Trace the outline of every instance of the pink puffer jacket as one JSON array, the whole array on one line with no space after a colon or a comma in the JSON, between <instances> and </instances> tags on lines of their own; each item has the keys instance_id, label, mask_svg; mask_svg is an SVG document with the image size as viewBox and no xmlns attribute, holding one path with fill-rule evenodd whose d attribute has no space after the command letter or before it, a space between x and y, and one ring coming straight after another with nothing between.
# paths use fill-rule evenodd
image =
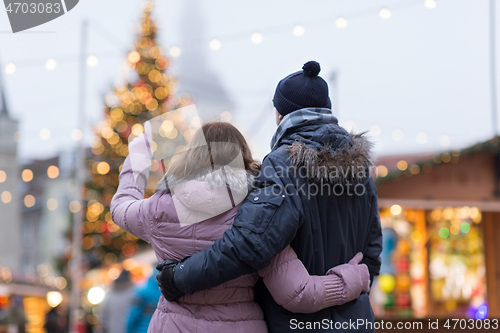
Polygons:
<instances>
[{"instance_id":1,"label":"pink puffer jacket","mask_svg":"<svg viewBox=\"0 0 500 333\"><path fill-rule=\"evenodd\" d=\"M244 170L225 167L222 172L218 171L212 172L197 179L171 186L172 191L166 190L158 191L150 198L144 200L144 189L135 182L129 158L127 158L121 170L119 187L111 203L112 220L127 231L151 244L159 262L168 259L180 260L185 257L205 249L217 239L221 237L226 229L230 228L240 204L248 193L248 175ZM177 301L170 302L161 297L157 309L152 318L148 332L201 332L205 333L240 332L268 332L262 311L254 299L253 287L260 274L276 301L290 311L309 313L337 304L338 300L345 292L342 280L335 274L324 276L310 276L289 245L284 251L273 259L270 266L257 274L245 275L214 288L183 297ZM227 191L227 183L232 191Z\"/></svg>"}]
</instances>

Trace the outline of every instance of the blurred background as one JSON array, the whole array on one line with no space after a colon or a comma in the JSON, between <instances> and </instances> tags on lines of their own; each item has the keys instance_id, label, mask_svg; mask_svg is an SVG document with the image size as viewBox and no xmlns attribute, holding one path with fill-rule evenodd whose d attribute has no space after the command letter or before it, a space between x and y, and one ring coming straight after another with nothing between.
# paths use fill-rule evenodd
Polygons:
<instances>
[{"instance_id":1,"label":"blurred background","mask_svg":"<svg viewBox=\"0 0 500 333\"><path fill-rule=\"evenodd\" d=\"M159 295L149 281L156 259L150 247L114 224L108 206L118 184L118 173L127 151L128 134L141 132L143 121L194 102L203 121L217 120L230 121L244 133L257 160L269 153L269 142L276 128L272 98L278 81L312 59L321 63L321 75L329 84L333 110L343 127L356 132L367 131L376 145L376 177L384 236L383 266L380 277L374 281L371 297L376 317L385 320L440 318L500 318L500 264L494 254L500 250L500 154L496 111L496 0L304 0L235 2L226 0L143 1L84 0L70 12L42 26L12 35L6 12L0 11L0 332L9 327L30 332L56 332L93 330L106 332L106 325L124 316L146 318L151 308L133 308L141 297L155 305ZM163 135L170 140L188 139L189 134L176 124L163 128ZM139 333L144 322L130 320L117 329ZM118 313L108 313L110 301L128 305Z\"/></svg>"}]
</instances>

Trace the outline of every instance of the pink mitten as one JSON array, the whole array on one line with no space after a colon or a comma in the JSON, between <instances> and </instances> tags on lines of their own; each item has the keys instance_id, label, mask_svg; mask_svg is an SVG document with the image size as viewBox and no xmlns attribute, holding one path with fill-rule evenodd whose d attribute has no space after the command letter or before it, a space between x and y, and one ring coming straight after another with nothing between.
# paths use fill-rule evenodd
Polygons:
<instances>
[{"instance_id":1,"label":"pink mitten","mask_svg":"<svg viewBox=\"0 0 500 333\"><path fill-rule=\"evenodd\" d=\"M348 302L356 299L360 296L361 292L369 292L370 278L368 267L364 264L359 264L363 257L363 253L359 252L346 264L339 265L332 268L327 272L327 275L334 274L341 278L344 284L346 297L344 302Z\"/></svg>"}]
</instances>

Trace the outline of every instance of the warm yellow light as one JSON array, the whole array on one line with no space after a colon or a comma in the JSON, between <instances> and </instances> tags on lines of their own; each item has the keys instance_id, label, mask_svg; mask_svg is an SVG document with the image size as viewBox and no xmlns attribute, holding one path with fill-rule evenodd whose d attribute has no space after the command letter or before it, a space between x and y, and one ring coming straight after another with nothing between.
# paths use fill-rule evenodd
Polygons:
<instances>
[{"instance_id":1,"label":"warm yellow light","mask_svg":"<svg viewBox=\"0 0 500 333\"><path fill-rule=\"evenodd\" d=\"M140 54L136 51L132 51L128 56L127 58L129 62L134 64L138 62L141 58Z\"/></svg>"},{"instance_id":2,"label":"warm yellow light","mask_svg":"<svg viewBox=\"0 0 500 333\"><path fill-rule=\"evenodd\" d=\"M401 214L402 210L402 207L399 205L396 204L391 206L390 210L393 215L397 215Z\"/></svg>"},{"instance_id":3,"label":"warm yellow light","mask_svg":"<svg viewBox=\"0 0 500 333\"><path fill-rule=\"evenodd\" d=\"M79 201L74 200L69 203L69 209L72 213L76 213L80 211L81 207L81 205Z\"/></svg>"},{"instance_id":4,"label":"warm yellow light","mask_svg":"<svg viewBox=\"0 0 500 333\"><path fill-rule=\"evenodd\" d=\"M110 170L110 167L108 163L103 161L101 162L99 162L97 166L97 172L102 175L103 175L107 174Z\"/></svg>"},{"instance_id":5,"label":"warm yellow light","mask_svg":"<svg viewBox=\"0 0 500 333\"><path fill-rule=\"evenodd\" d=\"M383 165L379 165L376 170L377 172L377 176L382 178L387 176L388 175L388 171L387 167Z\"/></svg>"},{"instance_id":6,"label":"warm yellow light","mask_svg":"<svg viewBox=\"0 0 500 333\"><path fill-rule=\"evenodd\" d=\"M33 172L29 169L24 169L22 172L21 177L24 182L30 182L33 178Z\"/></svg>"},{"instance_id":7,"label":"warm yellow light","mask_svg":"<svg viewBox=\"0 0 500 333\"><path fill-rule=\"evenodd\" d=\"M401 171L403 171L407 169L408 165L406 161L402 160L397 163L397 168Z\"/></svg>"},{"instance_id":8,"label":"warm yellow light","mask_svg":"<svg viewBox=\"0 0 500 333\"><path fill-rule=\"evenodd\" d=\"M71 134L71 136L72 140L76 141L80 141L82 139L83 135L82 131L79 129L74 129Z\"/></svg>"},{"instance_id":9,"label":"warm yellow light","mask_svg":"<svg viewBox=\"0 0 500 333\"><path fill-rule=\"evenodd\" d=\"M49 129L45 128L43 128L40 132L39 134L40 138L40 139L44 140L48 140L51 136L51 131Z\"/></svg>"},{"instance_id":10,"label":"warm yellow light","mask_svg":"<svg viewBox=\"0 0 500 333\"><path fill-rule=\"evenodd\" d=\"M419 165L415 164L413 164L410 168L410 172L415 175L419 173L420 172L420 168Z\"/></svg>"},{"instance_id":11,"label":"warm yellow light","mask_svg":"<svg viewBox=\"0 0 500 333\"><path fill-rule=\"evenodd\" d=\"M300 37L304 35L305 33L305 28L301 25L295 25L293 29L293 34L298 37Z\"/></svg>"},{"instance_id":12,"label":"warm yellow light","mask_svg":"<svg viewBox=\"0 0 500 333\"><path fill-rule=\"evenodd\" d=\"M380 18L385 20L390 19L392 15L391 11L387 8L382 8L379 13Z\"/></svg>"},{"instance_id":13,"label":"warm yellow light","mask_svg":"<svg viewBox=\"0 0 500 333\"><path fill-rule=\"evenodd\" d=\"M47 201L47 208L52 211L52 210L56 210L58 207L58 203L57 199L53 198L49 198Z\"/></svg>"},{"instance_id":14,"label":"warm yellow light","mask_svg":"<svg viewBox=\"0 0 500 333\"><path fill-rule=\"evenodd\" d=\"M338 17L335 22L335 26L339 29L343 29L347 27L348 22L347 21L344 17Z\"/></svg>"},{"instance_id":15,"label":"warm yellow light","mask_svg":"<svg viewBox=\"0 0 500 333\"><path fill-rule=\"evenodd\" d=\"M49 178L54 179L58 177L60 172L59 173L59 168L57 166L51 165L53 166L49 166L47 170L47 174Z\"/></svg>"},{"instance_id":16,"label":"warm yellow light","mask_svg":"<svg viewBox=\"0 0 500 333\"><path fill-rule=\"evenodd\" d=\"M51 291L46 294L47 303L53 308L54 308L60 304L62 302L63 298L62 294L60 292L55 291Z\"/></svg>"},{"instance_id":17,"label":"warm yellow light","mask_svg":"<svg viewBox=\"0 0 500 333\"><path fill-rule=\"evenodd\" d=\"M57 65L56 59L52 59L52 58L47 60L45 66L47 70L51 71L55 69L56 69Z\"/></svg>"},{"instance_id":18,"label":"warm yellow light","mask_svg":"<svg viewBox=\"0 0 500 333\"><path fill-rule=\"evenodd\" d=\"M8 191L3 191L1 194L1 198L2 202L6 204L11 202L12 198L12 196L10 192Z\"/></svg>"},{"instance_id":19,"label":"warm yellow light","mask_svg":"<svg viewBox=\"0 0 500 333\"><path fill-rule=\"evenodd\" d=\"M453 208L451 207L447 207L443 210L442 215L442 217L446 220L450 220L454 218L455 214L455 212Z\"/></svg>"},{"instance_id":20,"label":"warm yellow light","mask_svg":"<svg viewBox=\"0 0 500 333\"><path fill-rule=\"evenodd\" d=\"M460 226L457 224L453 224L450 228L450 233L453 235L457 235L460 231Z\"/></svg>"},{"instance_id":21,"label":"warm yellow light","mask_svg":"<svg viewBox=\"0 0 500 333\"><path fill-rule=\"evenodd\" d=\"M116 280L119 276L121 272L120 271L120 270L114 267L113 267L108 270L108 277L113 280Z\"/></svg>"},{"instance_id":22,"label":"warm yellow light","mask_svg":"<svg viewBox=\"0 0 500 333\"><path fill-rule=\"evenodd\" d=\"M258 44L262 43L263 39L263 35L261 33L257 32L256 32L251 35L251 40L253 44Z\"/></svg>"},{"instance_id":23,"label":"warm yellow light","mask_svg":"<svg viewBox=\"0 0 500 333\"><path fill-rule=\"evenodd\" d=\"M141 134L144 133L144 129L142 125L140 124L134 124L132 127L132 134L137 137Z\"/></svg>"},{"instance_id":24,"label":"warm yellow light","mask_svg":"<svg viewBox=\"0 0 500 333\"><path fill-rule=\"evenodd\" d=\"M220 49L221 47L221 41L217 39L212 39L209 44L210 49L214 51L216 51Z\"/></svg>"},{"instance_id":25,"label":"warm yellow light","mask_svg":"<svg viewBox=\"0 0 500 333\"><path fill-rule=\"evenodd\" d=\"M63 277L57 277L56 279L55 277L54 283L57 289L58 288L60 290L64 289L67 286L67 282L65 278Z\"/></svg>"},{"instance_id":26,"label":"warm yellow light","mask_svg":"<svg viewBox=\"0 0 500 333\"><path fill-rule=\"evenodd\" d=\"M35 197L32 195L26 195L24 198L24 202L25 206L29 208L34 206L36 202Z\"/></svg>"}]
</instances>

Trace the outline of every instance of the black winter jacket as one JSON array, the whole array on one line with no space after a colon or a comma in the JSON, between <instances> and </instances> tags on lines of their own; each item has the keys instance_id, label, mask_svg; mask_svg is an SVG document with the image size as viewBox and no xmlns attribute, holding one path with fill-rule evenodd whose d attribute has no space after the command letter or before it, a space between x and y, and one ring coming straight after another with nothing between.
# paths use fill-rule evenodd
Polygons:
<instances>
[{"instance_id":1,"label":"black winter jacket","mask_svg":"<svg viewBox=\"0 0 500 333\"><path fill-rule=\"evenodd\" d=\"M382 238L376 190L369 172L371 143L361 135L349 134L335 123L310 123L302 126L289 128L279 143L278 147L264 158L257 181L258 188L250 193L236 215L233 226L209 248L190 257L181 264L175 274L175 282L178 288L189 294L213 287L242 275L254 272L268 266L272 258L290 244L311 275L324 275L330 268L348 262L358 251L364 254L363 263L367 264L372 279L379 273ZM275 302L263 283L259 281L255 288L256 299L263 309L270 332L374 332L369 323L373 323L374 318L368 295L363 293L357 300L338 306L325 309L313 314L297 314L287 311Z\"/></svg>"}]
</instances>

